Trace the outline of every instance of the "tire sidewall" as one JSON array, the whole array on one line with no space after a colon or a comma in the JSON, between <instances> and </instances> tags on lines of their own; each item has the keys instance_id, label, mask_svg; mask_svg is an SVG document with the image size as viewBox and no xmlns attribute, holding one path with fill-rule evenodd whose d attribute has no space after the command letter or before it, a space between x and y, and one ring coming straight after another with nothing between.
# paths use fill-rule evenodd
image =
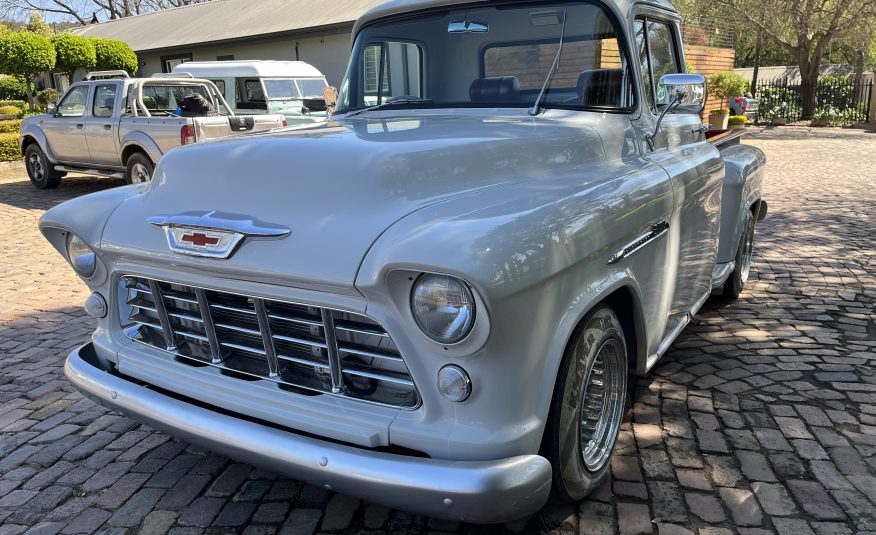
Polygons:
<instances>
[{"instance_id":1,"label":"tire sidewall","mask_svg":"<svg viewBox=\"0 0 876 535\"><path fill-rule=\"evenodd\" d=\"M134 182L132 179L134 166L139 163L145 166L149 172L149 180L145 181L149 183L152 179L154 174L154 165L149 157L141 152L137 152L129 157L126 163L126 168L125 179L127 184L138 184L142 182Z\"/></svg>"},{"instance_id":2,"label":"tire sidewall","mask_svg":"<svg viewBox=\"0 0 876 535\"><path fill-rule=\"evenodd\" d=\"M745 285L745 281L742 280L742 268L745 244L751 234L753 239L755 224L754 215L749 211L745 222L745 226L739 241L735 258L735 265L734 270L730 277L725 284L723 293L726 298L735 299L739 297Z\"/></svg>"},{"instance_id":3,"label":"tire sidewall","mask_svg":"<svg viewBox=\"0 0 876 535\"><path fill-rule=\"evenodd\" d=\"M552 423L549 430L553 435L550 439L554 449L550 454L554 470L555 492L559 498L568 501L578 501L591 492L608 472L611 459L596 471L589 470L584 464L581 453L580 436L580 415L584 382L587 378L587 373L601 347L609 340L616 340L622 349L625 365L627 357L627 350L621 325L615 314L608 307L602 307L589 314L581 323L564 355L552 406ZM628 369L619 370L622 382L620 390L621 403L625 405L627 393L626 382ZM616 446L617 434L613 439L611 450Z\"/></svg>"},{"instance_id":4,"label":"tire sidewall","mask_svg":"<svg viewBox=\"0 0 876 535\"><path fill-rule=\"evenodd\" d=\"M33 185L40 189L51 187L49 183L50 181L48 169L48 163L45 154L37 144L30 144L25 151L25 165L28 176ZM41 166L43 167L43 174L41 178L34 177L30 165L31 156L35 154L39 158Z\"/></svg>"}]
</instances>

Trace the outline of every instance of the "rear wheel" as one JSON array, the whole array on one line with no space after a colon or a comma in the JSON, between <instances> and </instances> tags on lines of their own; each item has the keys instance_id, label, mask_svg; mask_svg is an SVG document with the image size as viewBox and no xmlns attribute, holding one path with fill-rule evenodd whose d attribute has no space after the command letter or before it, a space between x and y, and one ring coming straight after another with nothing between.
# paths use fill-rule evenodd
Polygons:
<instances>
[{"instance_id":1,"label":"rear wheel","mask_svg":"<svg viewBox=\"0 0 876 535\"><path fill-rule=\"evenodd\" d=\"M752 261L755 226L755 215L749 211L745 222L745 226L738 246L735 261L735 267L733 272L725 283L723 290L724 297L731 299L737 299L740 295L749 277Z\"/></svg>"},{"instance_id":2,"label":"rear wheel","mask_svg":"<svg viewBox=\"0 0 876 535\"><path fill-rule=\"evenodd\" d=\"M582 499L595 489L608 472L612 453L616 444L625 408L628 370L627 350L621 323L610 307L602 306L587 315L576 330L563 358L559 371L546 430L544 453L551 463L553 470L553 488L555 496L561 500L574 502Z\"/></svg>"},{"instance_id":3,"label":"rear wheel","mask_svg":"<svg viewBox=\"0 0 876 535\"><path fill-rule=\"evenodd\" d=\"M25 163L28 175L33 185L40 189L50 189L55 188L59 185L62 175L55 170L38 144L32 143L25 149Z\"/></svg>"},{"instance_id":4,"label":"rear wheel","mask_svg":"<svg viewBox=\"0 0 876 535\"><path fill-rule=\"evenodd\" d=\"M126 163L126 182L129 184L136 184L151 181L154 170L154 165L149 157L145 154L141 152L137 152L130 156Z\"/></svg>"}]
</instances>

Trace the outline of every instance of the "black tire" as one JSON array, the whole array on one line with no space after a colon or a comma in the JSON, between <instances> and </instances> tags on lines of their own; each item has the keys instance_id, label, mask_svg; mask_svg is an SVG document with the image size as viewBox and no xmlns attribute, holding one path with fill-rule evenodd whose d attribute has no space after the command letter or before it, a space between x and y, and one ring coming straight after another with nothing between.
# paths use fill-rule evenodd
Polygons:
<instances>
[{"instance_id":1,"label":"black tire","mask_svg":"<svg viewBox=\"0 0 876 535\"><path fill-rule=\"evenodd\" d=\"M150 158L143 152L136 152L129 157L126 163L126 168L125 179L128 184L136 184L151 181L154 171L154 165Z\"/></svg>"},{"instance_id":2,"label":"black tire","mask_svg":"<svg viewBox=\"0 0 876 535\"><path fill-rule=\"evenodd\" d=\"M622 325L612 310L606 306L600 306L588 314L575 330L560 365L543 442L542 452L551 463L553 471L553 494L557 499L568 502L577 502L585 497L598 486L609 470L612 451L615 447L626 404L628 366L627 351ZM600 432L582 424L586 421L600 423L604 420L607 426ZM583 405L586 399L589 407L600 405L598 420L583 417L594 415L594 409L585 409ZM602 389L608 393L610 402L598 395L599 386L593 382L601 378L603 383Z\"/></svg>"},{"instance_id":3,"label":"black tire","mask_svg":"<svg viewBox=\"0 0 876 535\"><path fill-rule=\"evenodd\" d=\"M748 279L751 265L755 228L755 217L753 213L749 211L746 219L745 224L736 253L734 270L725 283L723 289L723 296L728 299L734 300L739 297Z\"/></svg>"},{"instance_id":4,"label":"black tire","mask_svg":"<svg viewBox=\"0 0 876 535\"><path fill-rule=\"evenodd\" d=\"M29 178L33 185L39 189L52 189L57 187L60 183L62 175L54 170L54 166L48 160L45 154L37 143L32 143L25 149L25 164Z\"/></svg>"}]
</instances>

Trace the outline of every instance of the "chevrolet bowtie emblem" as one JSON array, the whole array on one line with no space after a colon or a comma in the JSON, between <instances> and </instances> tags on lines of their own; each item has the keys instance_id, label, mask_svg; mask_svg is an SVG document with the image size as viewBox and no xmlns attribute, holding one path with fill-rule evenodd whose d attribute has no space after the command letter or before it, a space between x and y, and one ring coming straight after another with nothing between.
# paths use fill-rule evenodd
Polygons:
<instances>
[{"instance_id":1,"label":"chevrolet bowtie emblem","mask_svg":"<svg viewBox=\"0 0 876 535\"><path fill-rule=\"evenodd\" d=\"M164 230L167 242L171 251L181 254L224 259L230 257L245 239L283 238L290 234L290 230L281 226L262 222L250 217L236 214L214 212L189 212L167 216L154 216L147 219L149 223Z\"/></svg>"}]
</instances>

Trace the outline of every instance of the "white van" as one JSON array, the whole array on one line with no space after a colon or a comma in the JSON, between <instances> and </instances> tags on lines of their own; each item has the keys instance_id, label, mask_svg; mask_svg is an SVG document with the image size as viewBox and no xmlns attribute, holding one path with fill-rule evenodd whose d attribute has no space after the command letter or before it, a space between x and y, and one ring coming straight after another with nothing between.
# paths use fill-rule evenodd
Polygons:
<instances>
[{"instance_id":1,"label":"white van","mask_svg":"<svg viewBox=\"0 0 876 535\"><path fill-rule=\"evenodd\" d=\"M290 125L324 121L326 117L326 108L323 91L328 84L323 74L310 64L299 61L244 60L240 61L219 61L185 62L173 68L173 73L187 73L197 78L209 79L217 86L235 113L256 114L281 114L286 116L286 121Z\"/></svg>"}]
</instances>

